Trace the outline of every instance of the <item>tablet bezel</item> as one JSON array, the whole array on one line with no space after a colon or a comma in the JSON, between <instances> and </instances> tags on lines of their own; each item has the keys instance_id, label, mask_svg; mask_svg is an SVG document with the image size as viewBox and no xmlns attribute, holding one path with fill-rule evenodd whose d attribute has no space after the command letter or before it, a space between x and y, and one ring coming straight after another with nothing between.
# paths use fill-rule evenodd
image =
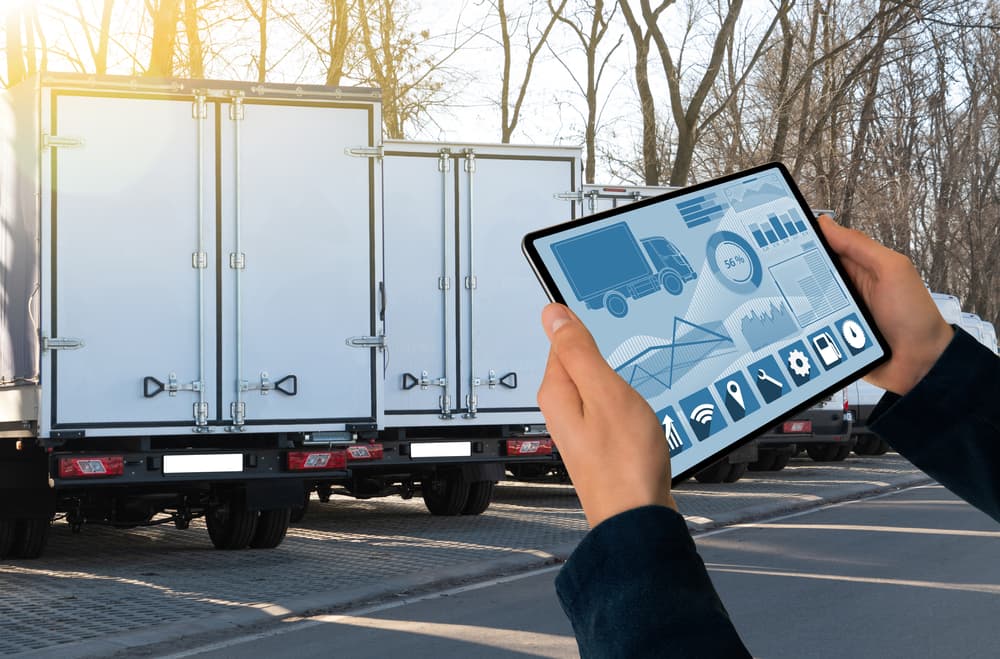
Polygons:
<instances>
[{"instance_id":1,"label":"tablet bezel","mask_svg":"<svg viewBox=\"0 0 1000 659\"><path fill-rule=\"evenodd\" d=\"M891 351L866 304L859 294L837 255L829 246L810 207L785 166L778 161L759 166L634 202L622 207L599 212L592 215L537 230L526 234L522 241L522 251L550 300L558 303L567 304L536 248L535 241L617 216L624 216L642 208L666 202L672 199L708 189L716 188L751 175L777 171L783 178L805 217L814 231L825 253L846 286L851 301L866 320L875 341L884 353L874 361L850 372L805 401L775 416L764 417L770 419L743 437L725 444L705 458L681 473L672 474L672 484L676 485L735 449L747 444L763 432L809 408L891 359Z\"/></svg>"}]
</instances>

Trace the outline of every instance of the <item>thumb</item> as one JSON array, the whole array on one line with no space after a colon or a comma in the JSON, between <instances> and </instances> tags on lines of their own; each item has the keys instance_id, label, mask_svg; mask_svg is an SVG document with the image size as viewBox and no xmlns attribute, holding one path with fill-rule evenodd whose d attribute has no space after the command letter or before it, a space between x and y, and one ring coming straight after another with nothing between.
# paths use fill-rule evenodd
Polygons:
<instances>
[{"instance_id":1,"label":"thumb","mask_svg":"<svg viewBox=\"0 0 1000 659\"><path fill-rule=\"evenodd\" d=\"M544 327L559 361L584 398L588 398L588 392L596 392L609 386L609 378L624 383L606 362L591 334L579 319L566 306L559 304L549 304L543 311L542 318Z\"/></svg>"},{"instance_id":2,"label":"thumb","mask_svg":"<svg viewBox=\"0 0 1000 659\"><path fill-rule=\"evenodd\" d=\"M862 232L843 227L826 215L820 215L818 221L824 236L834 251L843 258L849 259L861 267L870 270L876 270L880 262L889 250Z\"/></svg>"}]
</instances>

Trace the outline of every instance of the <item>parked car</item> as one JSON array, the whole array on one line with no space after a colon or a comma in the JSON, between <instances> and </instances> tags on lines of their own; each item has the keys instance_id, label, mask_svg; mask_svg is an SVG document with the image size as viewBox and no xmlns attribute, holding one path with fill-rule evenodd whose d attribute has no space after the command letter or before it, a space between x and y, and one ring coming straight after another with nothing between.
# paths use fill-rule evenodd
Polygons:
<instances>
[{"instance_id":1,"label":"parked car","mask_svg":"<svg viewBox=\"0 0 1000 659\"><path fill-rule=\"evenodd\" d=\"M855 446L855 441L852 435L853 415L848 402L848 389L843 389L757 437L758 459L748 466L753 471L779 470L785 467L789 459L804 449L812 459L818 462L843 461Z\"/></svg>"}]
</instances>

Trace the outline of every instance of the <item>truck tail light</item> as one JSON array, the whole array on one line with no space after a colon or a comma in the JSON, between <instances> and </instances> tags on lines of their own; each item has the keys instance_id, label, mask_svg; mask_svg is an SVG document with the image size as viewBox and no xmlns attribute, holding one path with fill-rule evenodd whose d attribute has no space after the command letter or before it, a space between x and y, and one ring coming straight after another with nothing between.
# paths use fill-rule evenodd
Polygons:
<instances>
[{"instance_id":1,"label":"truck tail light","mask_svg":"<svg viewBox=\"0 0 1000 659\"><path fill-rule=\"evenodd\" d=\"M123 456L91 456L85 457L59 458L59 478L91 478L117 476L124 474L124 461Z\"/></svg>"},{"instance_id":2,"label":"truck tail light","mask_svg":"<svg viewBox=\"0 0 1000 659\"><path fill-rule=\"evenodd\" d=\"M357 461L366 461L381 460L384 456L383 444L370 444L368 445L360 445L348 446L346 450L346 459L348 462Z\"/></svg>"},{"instance_id":3,"label":"truck tail light","mask_svg":"<svg viewBox=\"0 0 1000 659\"><path fill-rule=\"evenodd\" d=\"M514 439L506 440L506 454L509 456L540 455L551 455L553 452L553 444L551 439L546 438L544 439Z\"/></svg>"},{"instance_id":4,"label":"truck tail light","mask_svg":"<svg viewBox=\"0 0 1000 659\"><path fill-rule=\"evenodd\" d=\"M302 451L288 452L287 457L288 470L293 471L330 470L346 468L346 455L343 450L335 451Z\"/></svg>"},{"instance_id":5,"label":"truck tail light","mask_svg":"<svg viewBox=\"0 0 1000 659\"><path fill-rule=\"evenodd\" d=\"M848 390L844 388L843 395L844 400L843 403L843 411L845 412L849 411L849 407Z\"/></svg>"}]
</instances>

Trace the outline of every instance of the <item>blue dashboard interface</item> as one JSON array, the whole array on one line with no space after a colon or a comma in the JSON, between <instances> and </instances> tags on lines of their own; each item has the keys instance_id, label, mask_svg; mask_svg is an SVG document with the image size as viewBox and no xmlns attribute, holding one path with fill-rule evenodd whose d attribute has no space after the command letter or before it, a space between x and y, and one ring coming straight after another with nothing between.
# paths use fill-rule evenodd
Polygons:
<instances>
[{"instance_id":1,"label":"blue dashboard interface","mask_svg":"<svg viewBox=\"0 0 1000 659\"><path fill-rule=\"evenodd\" d=\"M675 475L693 467L882 357L884 353L780 171L768 170L535 239L534 247L566 302L589 328L610 365L651 404L664 426Z\"/></svg>"}]
</instances>

